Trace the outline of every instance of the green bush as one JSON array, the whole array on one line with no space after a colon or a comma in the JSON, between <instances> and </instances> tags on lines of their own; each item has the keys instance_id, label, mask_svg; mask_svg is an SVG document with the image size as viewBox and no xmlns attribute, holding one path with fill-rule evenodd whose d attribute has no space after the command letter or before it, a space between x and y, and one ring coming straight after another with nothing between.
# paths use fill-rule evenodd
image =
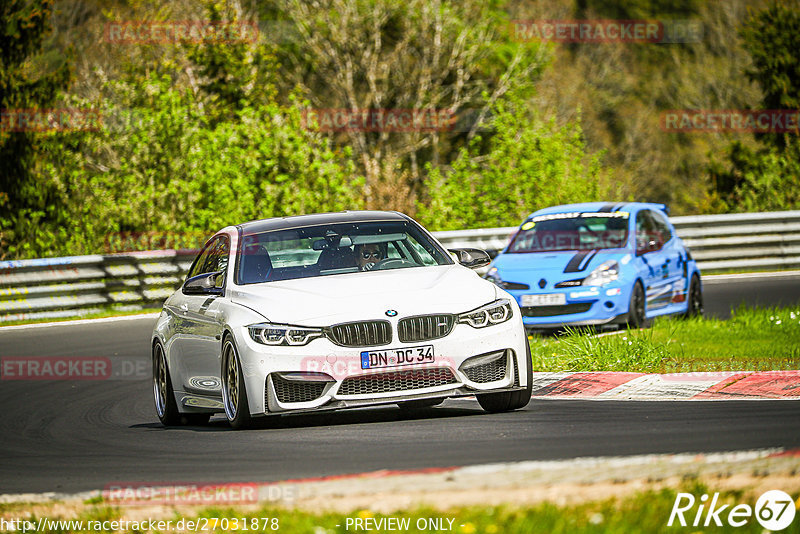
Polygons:
<instances>
[{"instance_id":1,"label":"green bush","mask_svg":"<svg viewBox=\"0 0 800 534\"><path fill-rule=\"evenodd\" d=\"M535 113L525 113L520 102L511 97L495 106L492 122L493 134L482 147L484 140L477 136L468 148L463 148L449 170L431 168L426 182L429 198L419 205L418 217L423 224L438 230L498 227L516 225L532 211L556 204L596 200L608 191L601 179L599 154L587 155L579 124L556 125L554 120L545 120Z\"/></svg>"},{"instance_id":2,"label":"green bush","mask_svg":"<svg viewBox=\"0 0 800 534\"><path fill-rule=\"evenodd\" d=\"M254 219L312 212L362 208L361 181L346 152L336 153L326 139L304 127L301 103L293 100L287 107L272 103L243 108L228 118L215 120L213 124L188 90L175 89L168 77L148 77L142 91L130 82L115 82L108 88L113 97L104 102L123 102L103 109L104 125L100 131L55 135L50 138L46 175L63 189L68 215L57 228L39 228L39 233L52 238L29 244L20 255L77 254L103 251L109 236L131 232L164 232L190 236L209 235L221 227Z\"/></svg>"}]
</instances>

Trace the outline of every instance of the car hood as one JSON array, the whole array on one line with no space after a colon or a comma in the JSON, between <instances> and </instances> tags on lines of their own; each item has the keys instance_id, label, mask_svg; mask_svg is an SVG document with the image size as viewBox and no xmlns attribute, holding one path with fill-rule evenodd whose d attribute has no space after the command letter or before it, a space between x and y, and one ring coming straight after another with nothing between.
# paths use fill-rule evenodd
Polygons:
<instances>
[{"instance_id":1,"label":"car hood","mask_svg":"<svg viewBox=\"0 0 800 534\"><path fill-rule=\"evenodd\" d=\"M626 249L605 249L596 251L569 251L503 254L497 257L491 267L496 267L504 280L519 282L524 282L528 279L537 278L542 275L558 276L564 279L577 278L587 275L602 263L609 260L615 260L621 263L629 263L631 256Z\"/></svg>"},{"instance_id":2,"label":"car hood","mask_svg":"<svg viewBox=\"0 0 800 534\"><path fill-rule=\"evenodd\" d=\"M433 313L458 313L470 310L497 299L498 290L494 284L480 278L475 272L458 265L449 265L334 275L238 286L230 294L231 300L255 310L274 322L310 326L325 326L342 322L386 318L386 310L396 310L399 317Z\"/></svg>"}]
</instances>

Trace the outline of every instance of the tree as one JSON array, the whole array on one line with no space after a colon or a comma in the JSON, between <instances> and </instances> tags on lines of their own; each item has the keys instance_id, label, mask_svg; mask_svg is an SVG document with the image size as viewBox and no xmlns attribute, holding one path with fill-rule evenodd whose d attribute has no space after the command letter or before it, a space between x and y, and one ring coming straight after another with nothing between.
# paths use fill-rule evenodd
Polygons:
<instances>
[{"instance_id":1,"label":"tree","mask_svg":"<svg viewBox=\"0 0 800 534\"><path fill-rule=\"evenodd\" d=\"M544 120L534 111L527 112L522 102L512 97L496 104L493 110L492 127L495 133L484 147L478 137L469 147L461 149L450 170L432 169L427 183L429 198L419 206L419 218L422 223L438 230L510 226L515 225L531 212L549 205L585 201L595 201L606 195L616 196L603 180L600 170L600 155L588 155L585 151L580 125L574 124L558 127L553 119Z\"/></svg>"},{"instance_id":2,"label":"tree","mask_svg":"<svg viewBox=\"0 0 800 534\"><path fill-rule=\"evenodd\" d=\"M209 42L193 47L188 56L197 68L198 83L207 104L215 109L217 113L229 114L248 106L262 104L273 101L276 95L273 77L276 69L275 58L270 48L264 41L257 38L253 40L249 37L238 41ZM207 19L215 24L237 26L255 33L257 25L254 18L249 21L239 2L210 2L206 8Z\"/></svg>"},{"instance_id":3,"label":"tree","mask_svg":"<svg viewBox=\"0 0 800 534\"><path fill-rule=\"evenodd\" d=\"M194 43L171 43L161 47L136 47L129 60L120 59L109 81L95 85L89 95L61 94L64 107L96 109L102 120L102 127L95 130L52 132L40 135L35 167L41 180L59 201L48 200L48 209L58 210L58 224L29 225L34 238L9 252L15 257L96 253L112 249L145 246L152 241L120 239L120 235L157 234L156 244L166 247L197 246L198 240L221 227L252 219L362 207L363 181L355 170L348 149L334 149L327 136L303 127L303 108L309 105L292 94L283 95L280 104L271 85L276 69L272 56L262 42L208 42ZM242 12L236 0L207 4L211 21L237 22Z\"/></svg>"},{"instance_id":4,"label":"tree","mask_svg":"<svg viewBox=\"0 0 800 534\"><path fill-rule=\"evenodd\" d=\"M37 133L19 128L19 124L10 124L17 120L17 111L47 108L55 101L58 91L66 86L70 77L69 64L65 59L42 53L44 40L50 29L49 23L53 0L4 0L0 5L0 106L3 117L0 135L0 259L25 248L35 238L36 228L40 222L58 218L59 200L53 190L36 172L36 155L41 138Z\"/></svg>"},{"instance_id":5,"label":"tree","mask_svg":"<svg viewBox=\"0 0 800 534\"><path fill-rule=\"evenodd\" d=\"M730 144L722 162L712 159L708 166L712 181L712 191L728 211L758 211L800 208L800 163L800 144L797 140L798 130L786 133L759 133L754 136L759 144L755 149L737 140ZM761 110L800 110L800 2L790 0L782 3L774 2L767 8L752 14L740 30L746 49L754 61L747 73L748 77L759 84L763 91Z\"/></svg>"},{"instance_id":6,"label":"tree","mask_svg":"<svg viewBox=\"0 0 800 534\"><path fill-rule=\"evenodd\" d=\"M56 183L70 184L66 240L51 245L57 254L76 254L100 251L120 235L157 232L173 247L191 247L218 228L248 220L305 213L361 208L361 182L346 154L334 151L326 137L302 127L302 102L282 106L274 102L240 109L224 118L207 113L190 89L175 87L168 76L151 75L141 89L133 82L116 81L109 84L102 112L109 120L100 131L55 137L47 171Z\"/></svg>"},{"instance_id":7,"label":"tree","mask_svg":"<svg viewBox=\"0 0 800 534\"><path fill-rule=\"evenodd\" d=\"M769 7L756 13L745 23L740 32L744 40L745 47L753 61L753 65L745 72L750 80L759 84L763 92L762 107L767 110L800 110L800 2L793 0L781 3L775 2ZM761 138L766 144L774 144L776 148L784 148L786 144L787 134L769 135ZM798 135L796 130L791 135Z\"/></svg>"},{"instance_id":8,"label":"tree","mask_svg":"<svg viewBox=\"0 0 800 534\"><path fill-rule=\"evenodd\" d=\"M351 146L358 165L365 177L365 196L368 207L392 208L414 213L416 197L424 191L424 170L428 162L435 168L448 162L452 149L475 136L490 107L512 88L530 88L545 64L547 48L533 43L516 43L511 40L507 16L498 6L500 2L429 0L327 0L319 2L300 0L273 0L274 11L294 28L295 39L279 44L279 61L289 69L290 83L300 87L314 108L358 110L447 110L455 116L470 115L470 125L458 131L424 130L415 127L408 131L366 131L362 128L349 128L335 137L337 144Z\"/></svg>"},{"instance_id":9,"label":"tree","mask_svg":"<svg viewBox=\"0 0 800 534\"><path fill-rule=\"evenodd\" d=\"M710 153L721 154L735 135L714 135L675 133L662 130L659 119L664 111L691 109L725 110L746 108L760 98L760 88L743 76L743 68L751 62L736 29L747 16L748 6L762 4L763 0L571 0L567 2L516 2L523 11L516 17L534 19L638 19L663 21L667 28L693 29L687 43L580 43L555 45L552 68L546 69L537 85L537 100L542 103L540 110L547 116L555 116L558 124L575 121L575 109L581 109L581 124L589 151L605 150L604 165L613 168L615 180L624 185L637 200L668 203L673 214L708 213L722 208L713 202L709 187L708 162Z\"/></svg>"}]
</instances>

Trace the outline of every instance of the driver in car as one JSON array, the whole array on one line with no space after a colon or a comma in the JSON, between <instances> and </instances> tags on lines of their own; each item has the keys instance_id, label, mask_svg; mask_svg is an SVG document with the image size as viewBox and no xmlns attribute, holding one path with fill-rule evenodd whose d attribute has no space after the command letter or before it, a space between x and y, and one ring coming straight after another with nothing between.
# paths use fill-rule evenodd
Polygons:
<instances>
[{"instance_id":1,"label":"driver in car","mask_svg":"<svg viewBox=\"0 0 800 534\"><path fill-rule=\"evenodd\" d=\"M371 243L356 245L355 248L356 263L361 271L371 270L377 262L384 259L385 255L379 244Z\"/></svg>"}]
</instances>

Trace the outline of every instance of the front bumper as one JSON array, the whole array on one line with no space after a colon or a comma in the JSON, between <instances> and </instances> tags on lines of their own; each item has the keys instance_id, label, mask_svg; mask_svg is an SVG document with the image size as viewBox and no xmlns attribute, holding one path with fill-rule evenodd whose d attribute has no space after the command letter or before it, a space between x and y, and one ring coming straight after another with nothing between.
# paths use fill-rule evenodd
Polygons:
<instances>
[{"instance_id":1,"label":"front bumper","mask_svg":"<svg viewBox=\"0 0 800 534\"><path fill-rule=\"evenodd\" d=\"M527 329L544 328L556 328L567 325L575 326L602 325L614 322L628 313L631 289L617 284L609 284L605 286L580 286L568 288L557 288L538 291L530 290L515 290L509 291L514 297L520 306L523 323ZM564 294L564 304L554 305L526 305L526 295L551 295L556 293Z\"/></svg>"},{"instance_id":2,"label":"front bumper","mask_svg":"<svg viewBox=\"0 0 800 534\"><path fill-rule=\"evenodd\" d=\"M478 393L516 390L527 386L527 339L517 316L504 324L478 329L458 323L446 337L429 341L406 343L394 341L383 347L343 348L321 337L302 347L266 346L256 343L243 331L240 336L239 348L251 414L262 414L329 410L421 400L474 395ZM435 362L374 369L361 369L361 351L403 348L432 344L435 357Z\"/></svg>"}]
</instances>

